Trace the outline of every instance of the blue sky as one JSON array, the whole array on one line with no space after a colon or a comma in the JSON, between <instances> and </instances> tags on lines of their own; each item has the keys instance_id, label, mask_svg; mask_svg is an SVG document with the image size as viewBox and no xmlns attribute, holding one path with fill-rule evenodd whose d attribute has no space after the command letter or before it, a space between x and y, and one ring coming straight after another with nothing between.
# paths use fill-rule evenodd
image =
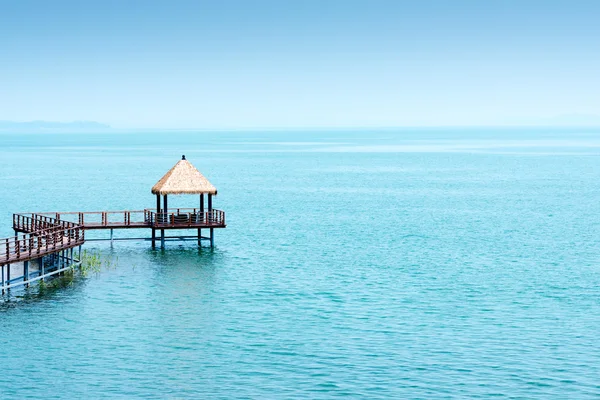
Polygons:
<instances>
[{"instance_id":1,"label":"blue sky","mask_svg":"<svg viewBox=\"0 0 600 400\"><path fill-rule=\"evenodd\" d=\"M467 0L361 1L348 0L246 1L54 1L0 0L0 120L99 121L116 127L175 128L331 127L541 124L567 119L578 121L600 113L600 1Z\"/></svg>"}]
</instances>

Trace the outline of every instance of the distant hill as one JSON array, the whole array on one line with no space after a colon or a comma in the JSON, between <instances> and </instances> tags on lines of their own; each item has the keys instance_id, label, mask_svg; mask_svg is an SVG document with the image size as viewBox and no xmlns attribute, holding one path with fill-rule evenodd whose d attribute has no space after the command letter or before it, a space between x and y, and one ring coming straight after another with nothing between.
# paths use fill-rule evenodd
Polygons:
<instances>
[{"instance_id":1,"label":"distant hill","mask_svg":"<svg viewBox=\"0 0 600 400\"><path fill-rule=\"evenodd\" d=\"M110 130L111 126L102 123L91 121L56 122L42 121L19 122L9 121L0 121L0 132L34 132L47 131L58 132L62 131L75 132L84 132L93 131L93 132Z\"/></svg>"}]
</instances>

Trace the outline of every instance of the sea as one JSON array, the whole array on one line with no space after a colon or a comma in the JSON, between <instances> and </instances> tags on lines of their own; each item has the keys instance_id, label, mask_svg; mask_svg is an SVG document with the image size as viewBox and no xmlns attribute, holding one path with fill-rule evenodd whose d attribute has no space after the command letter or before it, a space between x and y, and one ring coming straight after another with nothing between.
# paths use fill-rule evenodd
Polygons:
<instances>
[{"instance_id":1,"label":"sea","mask_svg":"<svg viewBox=\"0 0 600 400\"><path fill-rule=\"evenodd\" d=\"M13 212L135 210L155 207L151 187L184 155L219 189L212 206L226 212L227 228L215 230L215 247L198 248L195 242L168 242L165 249L152 249L148 241L86 242L84 249L105 259L102 268L57 284L12 290L0 299L0 398L5 399L395 399L511 398L532 399L600 399L600 129L588 128L463 128L148 131L0 133L0 237L10 237ZM198 196L170 196L169 207L198 207ZM115 231L116 239L149 232ZM109 232L95 232L88 237L107 238Z\"/></svg>"}]
</instances>

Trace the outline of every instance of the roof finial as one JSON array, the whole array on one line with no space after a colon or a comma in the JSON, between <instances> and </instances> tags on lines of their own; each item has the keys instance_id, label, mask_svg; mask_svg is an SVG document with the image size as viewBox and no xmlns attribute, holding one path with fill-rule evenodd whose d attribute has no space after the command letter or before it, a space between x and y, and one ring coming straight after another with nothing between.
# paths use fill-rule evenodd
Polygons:
<instances>
[{"instance_id":1,"label":"roof finial","mask_svg":"<svg viewBox=\"0 0 600 400\"><path fill-rule=\"evenodd\" d=\"M186 159L185 155L182 155L182 160L186 160Z\"/></svg>"}]
</instances>

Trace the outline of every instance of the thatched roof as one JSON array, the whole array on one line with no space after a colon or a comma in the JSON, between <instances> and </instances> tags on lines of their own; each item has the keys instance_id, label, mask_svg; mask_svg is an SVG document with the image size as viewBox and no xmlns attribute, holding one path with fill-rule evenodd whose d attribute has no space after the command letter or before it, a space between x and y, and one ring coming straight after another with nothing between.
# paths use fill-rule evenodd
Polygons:
<instances>
[{"instance_id":1,"label":"thatched roof","mask_svg":"<svg viewBox=\"0 0 600 400\"><path fill-rule=\"evenodd\" d=\"M161 178L152 188L152 193L161 195L176 194L217 194L217 189L182 155L182 159Z\"/></svg>"}]
</instances>

